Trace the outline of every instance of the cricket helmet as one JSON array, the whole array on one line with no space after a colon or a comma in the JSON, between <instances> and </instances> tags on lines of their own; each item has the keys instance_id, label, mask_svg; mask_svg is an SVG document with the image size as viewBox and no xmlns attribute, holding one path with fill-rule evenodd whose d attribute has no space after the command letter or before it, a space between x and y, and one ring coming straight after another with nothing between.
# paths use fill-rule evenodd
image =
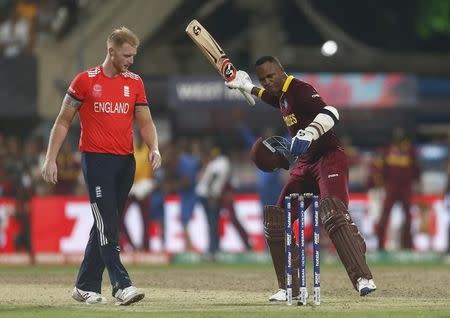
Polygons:
<instances>
[{"instance_id":1,"label":"cricket helmet","mask_svg":"<svg viewBox=\"0 0 450 318\"><path fill-rule=\"evenodd\" d=\"M279 136L273 136L265 138L261 137L253 144L251 151L251 159L260 170L267 172L272 172L276 170L281 168L289 170L290 166L296 161L296 157L291 155L290 150L290 144L288 140L283 137Z\"/></svg>"}]
</instances>

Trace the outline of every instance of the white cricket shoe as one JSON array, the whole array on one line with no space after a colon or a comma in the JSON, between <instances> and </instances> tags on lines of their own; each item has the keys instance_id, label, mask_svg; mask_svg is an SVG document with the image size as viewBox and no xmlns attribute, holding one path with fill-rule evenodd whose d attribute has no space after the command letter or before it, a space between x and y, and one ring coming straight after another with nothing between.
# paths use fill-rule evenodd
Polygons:
<instances>
[{"instance_id":1,"label":"white cricket shoe","mask_svg":"<svg viewBox=\"0 0 450 318\"><path fill-rule=\"evenodd\" d=\"M270 300L268 301L286 301L286 290L284 289L280 289L268 299Z\"/></svg>"},{"instance_id":2,"label":"white cricket shoe","mask_svg":"<svg viewBox=\"0 0 450 318\"><path fill-rule=\"evenodd\" d=\"M100 294L95 292L89 291L84 291L75 287L74 288L72 292L72 298L77 301L79 302L83 302L90 305L99 304L106 304L107 302L106 298L104 297Z\"/></svg>"},{"instance_id":3,"label":"white cricket shoe","mask_svg":"<svg viewBox=\"0 0 450 318\"><path fill-rule=\"evenodd\" d=\"M129 287L122 289L124 290L120 289L115 293L114 297L117 299L116 305L126 306L139 301L143 299L145 297L145 293L141 290L133 286L129 286Z\"/></svg>"},{"instance_id":4,"label":"white cricket shoe","mask_svg":"<svg viewBox=\"0 0 450 318\"><path fill-rule=\"evenodd\" d=\"M277 301L286 301L287 294L285 289L280 289L268 299L272 302ZM299 296L296 296L292 298L294 299L297 300L299 299ZM308 298L308 291L306 291L306 298Z\"/></svg>"},{"instance_id":5,"label":"white cricket shoe","mask_svg":"<svg viewBox=\"0 0 450 318\"><path fill-rule=\"evenodd\" d=\"M360 296L365 296L372 292L374 292L376 289L377 288L373 280L374 279L368 279L360 277L357 281L357 287L360 294Z\"/></svg>"}]
</instances>

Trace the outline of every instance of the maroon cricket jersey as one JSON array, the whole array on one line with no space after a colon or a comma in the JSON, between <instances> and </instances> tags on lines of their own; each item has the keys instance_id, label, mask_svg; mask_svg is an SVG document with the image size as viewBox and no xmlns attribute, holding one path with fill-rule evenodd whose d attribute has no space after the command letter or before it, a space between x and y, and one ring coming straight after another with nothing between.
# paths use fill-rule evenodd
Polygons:
<instances>
[{"instance_id":1,"label":"maroon cricket jersey","mask_svg":"<svg viewBox=\"0 0 450 318\"><path fill-rule=\"evenodd\" d=\"M411 191L412 183L419 178L420 173L417 161L417 156L415 147L408 141L404 141L398 144L393 144L386 146L383 150L383 174L385 187L391 191L399 191L397 190Z\"/></svg>"},{"instance_id":2,"label":"maroon cricket jersey","mask_svg":"<svg viewBox=\"0 0 450 318\"><path fill-rule=\"evenodd\" d=\"M299 129L305 129L321 111L326 106L327 106L315 89L309 84L297 79L292 76L288 76L282 88L282 93L280 97L274 96L265 90L262 91L261 99L265 102L272 106L280 109L284 121L291 136L294 137L297 133ZM305 154L300 156L298 160L309 162L316 161L319 157L328 152L337 148L341 148L340 142L332 128L330 130L313 142Z\"/></svg>"}]
</instances>

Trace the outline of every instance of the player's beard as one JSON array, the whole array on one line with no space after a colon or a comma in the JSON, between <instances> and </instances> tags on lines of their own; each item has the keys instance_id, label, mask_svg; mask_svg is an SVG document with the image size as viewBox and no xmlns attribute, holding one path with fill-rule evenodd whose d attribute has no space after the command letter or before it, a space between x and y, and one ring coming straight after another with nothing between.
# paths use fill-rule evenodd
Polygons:
<instances>
[{"instance_id":1,"label":"player's beard","mask_svg":"<svg viewBox=\"0 0 450 318\"><path fill-rule=\"evenodd\" d=\"M113 66L118 73L123 73L127 71L128 70L128 66L126 66L126 64L118 62L118 61L113 60L112 62Z\"/></svg>"}]
</instances>

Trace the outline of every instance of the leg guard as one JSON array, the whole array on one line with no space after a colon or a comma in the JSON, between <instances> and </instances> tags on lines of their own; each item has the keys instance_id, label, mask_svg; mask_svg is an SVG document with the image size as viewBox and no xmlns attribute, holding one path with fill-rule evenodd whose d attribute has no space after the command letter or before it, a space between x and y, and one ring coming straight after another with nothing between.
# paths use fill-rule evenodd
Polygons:
<instances>
[{"instance_id":1,"label":"leg guard","mask_svg":"<svg viewBox=\"0 0 450 318\"><path fill-rule=\"evenodd\" d=\"M285 251L285 233L284 210L278 207L269 205L264 207L264 231L265 237L273 262L274 267L278 282L279 288L286 289ZM299 273L298 269L299 255L298 247L293 243L292 250L292 270L293 282L292 286L293 290L293 296L297 297L299 293ZM295 238L293 237L293 242L295 242Z\"/></svg>"},{"instance_id":2,"label":"leg guard","mask_svg":"<svg viewBox=\"0 0 450 318\"><path fill-rule=\"evenodd\" d=\"M357 279L361 277L369 279L372 279L372 275L365 258L366 247L364 239L353 222L343 202L337 198L327 197L320 201L320 214L322 223L334 245L353 285L357 290Z\"/></svg>"}]
</instances>

